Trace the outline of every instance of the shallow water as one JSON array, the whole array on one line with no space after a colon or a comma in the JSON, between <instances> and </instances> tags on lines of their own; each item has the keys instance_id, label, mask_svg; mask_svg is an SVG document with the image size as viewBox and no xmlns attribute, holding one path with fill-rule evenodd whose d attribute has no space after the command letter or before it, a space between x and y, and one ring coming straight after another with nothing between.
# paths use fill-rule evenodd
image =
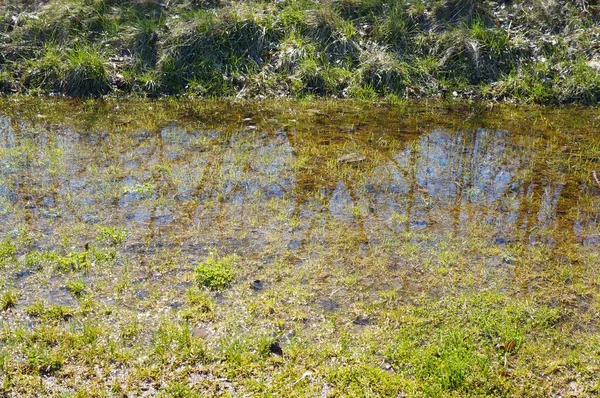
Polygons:
<instances>
[{"instance_id":1,"label":"shallow water","mask_svg":"<svg viewBox=\"0 0 600 398\"><path fill-rule=\"evenodd\" d=\"M16 238L24 230L32 237L28 250L70 252L94 241L99 226L126 228L129 237L119 252L132 269L132 279L141 277L147 257L159 262L168 256L178 263L170 272L191 268L209 252L236 253L244 259L269 264L282 257L299 264L316 258L346 267L355 267L373 255L391 268L407 266L405 252L398 252L397 247L412 244L433 252L448 236L460 240L480 239L482 247L543 247L553 250L565 246L597 253L600 240L600 187L595 184L591 172L600 169L600 137L596 130L599 120L595 110L482 109L465 106L372 107L348 103L323 103L316 107L298 103L241 105L128 102L124 104L55 102L45 105L36 100L4 101L0 115L0 237ZM473 252L472 261L481 261L492 270L489 283L510 284L511 275L497 271L510 265L510 259ZM21 260L19 268L3 270L4 278L26 290L38 290L38 281L26 282L35 271L27 269ZM69 294L59 289L60 277L51 289L57 301L69 301Z\"/></svg>"},{"instance_id":2,"label":"shallow water","mask_svg":"<svg viewBox=\"0 0 600 398\"><path fill-rule=\"evenodd\" d=\"M362 391L373 396L498 396L563 396L597 392L600 298L600 187L592 175L600 170L600 115L596 109L489 107L465 104L377 105L343 101L234 103L187 101L75 101L13 97L0 100L0 387L9 396L82 394L152 396L188 387L202 395L356 396ZM196 270L211 255L232 262L233 282L218 289L204 288Z\"/></svg>"}]
</instances>

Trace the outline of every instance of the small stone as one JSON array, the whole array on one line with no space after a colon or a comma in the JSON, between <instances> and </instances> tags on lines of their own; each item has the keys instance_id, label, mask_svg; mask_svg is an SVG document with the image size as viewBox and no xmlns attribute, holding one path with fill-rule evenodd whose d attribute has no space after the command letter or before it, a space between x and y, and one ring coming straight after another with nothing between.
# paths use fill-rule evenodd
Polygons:
<instances>
[{"instance_id":1,"label":"small stone","mask_svg":"<svg viewBox=\"0 0 600 398\"><path fill-rule=\"evenodd\" d=\"M339 309L339 304L335 301L330 299L326 299L321 302L322 307L326 310L329 311L335 311Z\"/></svg>"},{"instance_id":2,"label":"small stone","mask_svg":"<svg viewBox=\"0 0 600 398\"><path fill-rule=\"evenodd\" d=\"M586 62L587 66L594 70L598 72L600 72L600 61L598 60L591 60Z\"/></svg>"},{"instance_id":3,"label":"small stone","mask_svg":"<svg viewBox=\"0 0 600 398\"><path fill-rule=\"evenodd\" d=\"M506 245L510 243L509 239L508 239L504 237L496 237L494 241L495 244L498 245Z\"/></svg>"},{"instance_id":4,"label":"small stone","mask_svg":"<svg viewBox=\"0 0 600 398\"><path fill-rule=\"evenodd\" d=\"M261 280L256 280L251 283L251 285L252 289L256 291L262 290L263 288L263 284Z\"/></svg>"},{"instance_id":5,"label":"small stone","mask_svg":"<svg viewBox=\"0 0 600 398\"><path fill-rule=\"evenodd\" d=\"M352 153L344 155L341 156L337 159L338 163L348 164L351 163L356 163L364 161L366 158L365 156L357 153Z\"/></svg>"},{"instance_id":6,"label":"small stone","mask_svg":"<svg viewBox=\"0 0 600 398\"><path fill-rule=\"evenodd\" d=\"M272 354L279 356L283 356L283 351L280 345L279 341L275 340L270 346L269 349Z\"/></svg>"},{"instance_id":7,"label":"small stone","mask_svg":"<svg viewBox=\"0 0 600 398\"><path fill-rule=\"evenodd\" d=\"M359 315L353 320L353 324L361 326L366 326L371 324L371 319L366 316Z\"/></svg>"},{"instance_id":8,"label":"small stone","mask_svg":"<svg viewBox=\"0 0 600 398\"><path fill-rule=\"evenodd\" d=\"M301 242L296 240L292 240L288 245L289 248L294 250L299 248L301 246Z\"/></svg>"}]
</instances>

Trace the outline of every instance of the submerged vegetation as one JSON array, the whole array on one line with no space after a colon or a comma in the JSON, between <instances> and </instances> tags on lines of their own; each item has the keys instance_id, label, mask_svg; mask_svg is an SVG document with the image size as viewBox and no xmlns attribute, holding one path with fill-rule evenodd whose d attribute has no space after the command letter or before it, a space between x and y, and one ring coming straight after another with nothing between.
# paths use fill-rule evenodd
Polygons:
<instances>
[{"instance_id":1,"label":"submerged vegetation","mask_svg":"<svg viewBox=\"0 0 600 398\"><path fill-rule=\"evenodd\" d=\"M599 113L594 108L483 107L409 106L386 103L318 100L242 103L164 99L155 101L42 99L13 96L0 101L0 395L75 397L136 396L193 397L220 396L360 397L597 396L600 392L600 274L600 188L592 174L600 170Z\"/></svg>"},{"instance_id":2,"label":"submerged vegetation","mask_svg":"<svg viewBox=\"0 0 600 398\"><path fill-rule=\"evenodd\" d=\"M551 104L573 103L596 104L600 99L600 7L595 0L400 0L287 0L279 1L173 0L55 0L39 1L9 0L0 5L0 91L85 96L126 93L151 96L188 94L192 96L257 98L288 96L314 96L370 98L385 96L401 98L455 97Z\"/></svg>"}]
</instances>

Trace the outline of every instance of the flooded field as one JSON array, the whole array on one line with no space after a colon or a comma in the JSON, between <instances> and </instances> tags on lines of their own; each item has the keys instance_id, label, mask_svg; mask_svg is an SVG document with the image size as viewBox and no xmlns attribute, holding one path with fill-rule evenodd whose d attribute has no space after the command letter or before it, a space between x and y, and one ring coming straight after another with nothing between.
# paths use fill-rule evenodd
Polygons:
<instances>
[{"instance_id":1,"label":"flooded field","mask_svg":"<svg viewBox=\"0 0 600 398\"><path fill-rule=\"evenodd\" d=\"M600 187L592 172L600 172L600 113L596 110L426 105L398 106L345 102L228 104L215 102L76 102L20 98L0 100L0 381L3 395L11 396L403 396L592 396L600 393L600 300Z\"/></svg>"}]
</instances>

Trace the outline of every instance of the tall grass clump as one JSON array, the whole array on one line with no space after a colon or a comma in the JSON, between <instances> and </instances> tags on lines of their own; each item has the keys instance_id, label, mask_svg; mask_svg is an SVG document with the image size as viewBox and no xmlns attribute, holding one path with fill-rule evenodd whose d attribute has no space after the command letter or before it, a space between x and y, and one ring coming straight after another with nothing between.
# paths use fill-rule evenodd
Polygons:
<instances>
[{"instance_id":1,"label":"tall grass clump","mask_svg":"<svg viewBox=\"0 0 600 398\"><path fill-rule=\"evenodd\" d=\"M0 294L0 310L3 311L7 310L17 305L18 299L18 293L14 291L9 289L4 291Z\"/></svg>"},{"instance_id":2,"label":"tall grass clump","mask_svg":"<svg viewBox=\"0 0 600 398\"><path fill-rule=\"evenodd\" d=\"M63 54L55 44L47 42L44 46L42 55L38 58L30 61L25 72L24 85L29 89L37 89L47 93L60 91L64 58Z\"/></svg>"},{"instance_id":3,"label":"tall grass clump","mask_svg":"<svg viewBox=\"0 0 600 398\"><path fill-rule=\"evenodd\" d=\"M363 50L360 57L361 61L359 69L363 84L372 88L379 93L402 93L406 87L408 71L404 63L400 61L384 47L373 45Z\"/></svg>"},{"instance_id":4,"label":"tall grass clump","mask_svg":"<svg viewBox=\"0 0 600 398\"><path fill-rule=\"evenodd\" d=\"M63 84L65 93L71 96L77 97L90 96L97 96L105 94L110 90L109 81L109 77L104 56L97 48L90 46L78 46L66 53L66 67L64 73Z\"/></svg>"},{"instance_id":5,"label":"tall grass clump","mask_svg":"<svg viewBox=\"0 0 600 398\"><path fill-rule=\"evenodd\" d=\"M158 31L164 21L145 17L136 19L133 26L134 34L130 46L133 56L135 64L139 69L145 69L154 67L158 59L158 47L157 47L159 36Z\"/></svg>"}]
</instances>

